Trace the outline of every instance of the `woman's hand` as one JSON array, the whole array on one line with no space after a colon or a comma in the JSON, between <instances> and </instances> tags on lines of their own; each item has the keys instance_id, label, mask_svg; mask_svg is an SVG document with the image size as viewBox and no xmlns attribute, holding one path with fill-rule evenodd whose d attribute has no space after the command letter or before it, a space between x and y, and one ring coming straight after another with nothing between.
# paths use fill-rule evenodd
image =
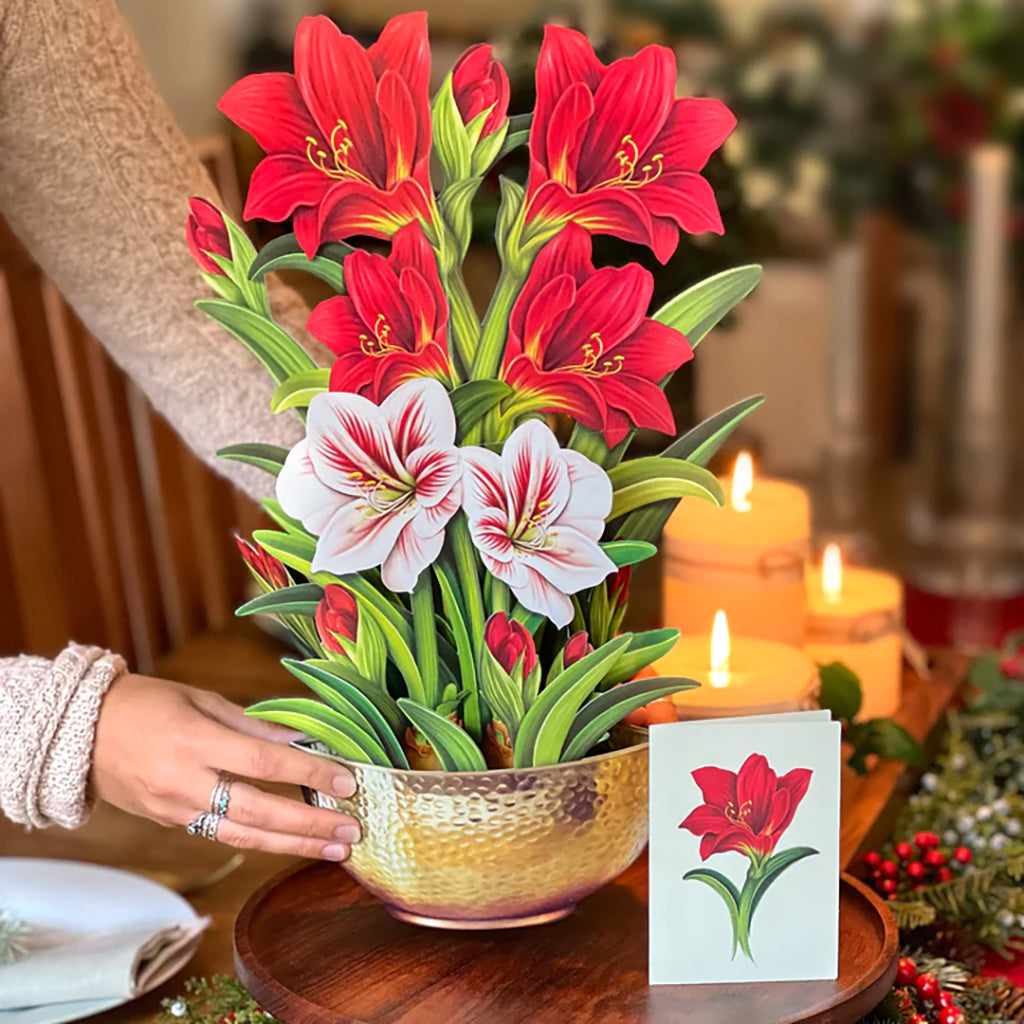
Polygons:
<instances>
[{"instance_id":1,"label":"woman's hand","mask_svg":"<svg viewBox=\"0 0 1024 1024\"><path fill-rule=\"evenodd\" d=\"M209 801L221 771L239 779L231 785L228 815L219 825L217 839L234 847L339 861L348 857L350 844L359 840L359 825L352 817L265 792L241 778L304 786L346 797L355 791L354 777L344 767L287 746L300 734L274 724L247 717L240 708L217 694L159 679L127 674L114 681L103 702L97 725L91 780L97 795L121 809L168 826L184 827L209 807Z\"/></svg>"}]
</instances>

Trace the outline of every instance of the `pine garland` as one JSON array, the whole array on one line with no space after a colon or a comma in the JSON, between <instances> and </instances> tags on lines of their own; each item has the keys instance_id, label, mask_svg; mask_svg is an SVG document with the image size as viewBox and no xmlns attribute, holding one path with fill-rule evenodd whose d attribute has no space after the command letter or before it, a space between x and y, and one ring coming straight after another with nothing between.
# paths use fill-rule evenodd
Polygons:
<instances>
[{"instance_id":1,"label":"pine garland","mask_svg":"<svg viewBox=\"0 0 1024 1024\"><path fill-rule=\"evenodd\" d=\"M222 975L215 975L209 978L193 978L186 981L184 994L162 1001L163 1011L156 1019L157 1024L277 1024L276 1019L256 1003L237 979Z\"/></svg>"}]
</instances>

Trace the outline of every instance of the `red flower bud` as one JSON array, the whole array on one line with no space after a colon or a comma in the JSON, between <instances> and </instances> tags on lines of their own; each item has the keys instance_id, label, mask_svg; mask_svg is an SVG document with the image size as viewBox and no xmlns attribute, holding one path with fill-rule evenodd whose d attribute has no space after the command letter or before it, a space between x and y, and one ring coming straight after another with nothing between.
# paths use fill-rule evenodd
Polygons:
<instances>
[{"instance_id":1,"label":"red flower bud","mask_svg":"<svg viewBox=\"0 0 1024 1024\"><path fill-rule=\"evenodd\" d=\"M586 631L579 631L571 636L563 649L562 656L563 668L567 668L594 650Z\"/></svg>"},{"instance_id":2,"label":"red flower bud","mask_svg":"<svg viewBox=\"0 0 1024 1024\"><path fill-rule=\"evenodd\" d=\"M276 558L265 551L258 545L250 542L236 534L235 539L237 547L251 570L268 585L274 589L281 589L290 585L291 581L284 565Z\"/></svg>"},{"instance_id":3,"label":"red flower bud","mask_svg":"<svg viewBox=\"0 0 1024 1024\"><path fill-rule=\"evenodd\" d=\"M222 213L209 201L196 197L189 199L190 212L186 226L186 236L188 247L200 269L207 273L224 275L224 272L210 254L230 259L231 249L227 227Z\"/></svg>"},{"instance_id":4,"label":"red flower bud","mask_svg":"<svg viewBox=\"0 0 1024 1024\"><path fill-rule=\"evenodd\" d=\"M488 649L505 672L511 675L520 659L523 659L522 669L524 678L529 675L537 665L538 660L533 638L523 625L503 612L498 612L490 617L485 626L484 639Z\"/></svg>"},{"instance_id":5,"label":"red flower bud","mask_svg":"<svg viewBox=\"0 0 1024 1024\"><path fill-rule=\"evenodd\" d=\"M453 68L452 87L455 101L464 124L468 124L478 115L490 108L482 129L481 137L500 129L507 117L510 90L507 73L501 64L493 58L492 46L484 44L478 44L467 48Z\"/></svg>"},{"instance_id":6,"label":"red flower bud","mask_svg":"<svg viewBox=\"0 0 1024 1024\"><path fill-rule=\"evenodd\" d=\"M354 597L344 586L333 584L325 587L324 596L318 604L315 614L315 621L322 644L328 650L335 653L346 653L339 637L352 642L356 640L358 624L358 607Z\"/></svg>"},{"instance_id":7,"label":"red flower bud","mask_svg":"<svg viewBox=\"0 0 1024 1024\"><path fill-rule=\"evenodd\" d=\"M632 566L624 566L606 578L605 583L610 603L615 611L625 604L628 599L632 573Z\"/></svg>"}]
</instances>

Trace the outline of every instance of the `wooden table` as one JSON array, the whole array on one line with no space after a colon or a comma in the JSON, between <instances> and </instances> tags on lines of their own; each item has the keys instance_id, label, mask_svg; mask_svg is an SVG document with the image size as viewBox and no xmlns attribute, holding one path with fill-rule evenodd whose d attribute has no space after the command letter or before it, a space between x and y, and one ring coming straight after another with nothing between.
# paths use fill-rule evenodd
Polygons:
<instances>
[{"instance_id":1,"label":"wooden table","mask_svg":"<svg viewBox=\"0 0 1024 1024\"><path fill-rule=\"evenodd\" d=\"M0 850L4 855L62 858L105 864L134 871L172 872L187 880L207 873L230 856L229 850L189 836L182 830L168 830L103 805L85 828L73 833L54 829L29 834L0 818ZM189 975L233 974L232 931L237 913L253 891L291 863L292 859L247 853L244 865L222 882L189 898L199 913L211 916L213 922L188 970ZM900 764L883 763L862 779L848 773L843 780L841 860L844 867L854 859L858 851L885 839L905 793L913 786L917 773L905 771ZM932 680L926 682L910 674L906 680L904 705L900 718L917 737L937 742L941 715L954 694L956 673L962 671L963 660L943 657ZM159 1010L160 999L180 993L182 977L143 998L93 1019L99 1024L125 1024L150 1020Z\"/></svg>"}]
</instances>

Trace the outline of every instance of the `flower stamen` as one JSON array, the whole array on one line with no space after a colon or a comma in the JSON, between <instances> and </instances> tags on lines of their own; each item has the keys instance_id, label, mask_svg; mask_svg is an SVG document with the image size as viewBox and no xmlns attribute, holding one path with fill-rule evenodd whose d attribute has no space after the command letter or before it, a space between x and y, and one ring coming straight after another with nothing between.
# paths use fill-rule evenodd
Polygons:
<instances>
[{"instance_id":1,"label":"flower stamen","mask_svg":"<svg viewBox=\"0 0 1024 1024\"><path fill-rule=\"evenodd\" d=\"M372 185L371 181L349 165L349 154L354 144L352 139L347 133L338 139L339 133L345 133L349 131L347 123L340 118L332 130L328 146L331 152L330 156L333 160L333 167L328 166L328 154L315 137L310 136L306 137L307 146L306 151L307 158L311 164L330 178L335 179L353 178Z\"/></svg>"},{"instance_id":2,"label":"flower stamen","mask_svg":"<svg viewBox=\"0 0 1024 1024\"><path fill-rule=\"evenodd\" d=\"M663 172L663 154L659 153L653 154L650 161L640 166L641 178L636 177L636 169L640 154L637 146L631 134L627 133L621 140L620 147L614 155L619 164L619 171L617 175L606 179L596 184L593 188L611 187L630 188L638 188L657 180Z\"/></svg>"}]
</instances>

